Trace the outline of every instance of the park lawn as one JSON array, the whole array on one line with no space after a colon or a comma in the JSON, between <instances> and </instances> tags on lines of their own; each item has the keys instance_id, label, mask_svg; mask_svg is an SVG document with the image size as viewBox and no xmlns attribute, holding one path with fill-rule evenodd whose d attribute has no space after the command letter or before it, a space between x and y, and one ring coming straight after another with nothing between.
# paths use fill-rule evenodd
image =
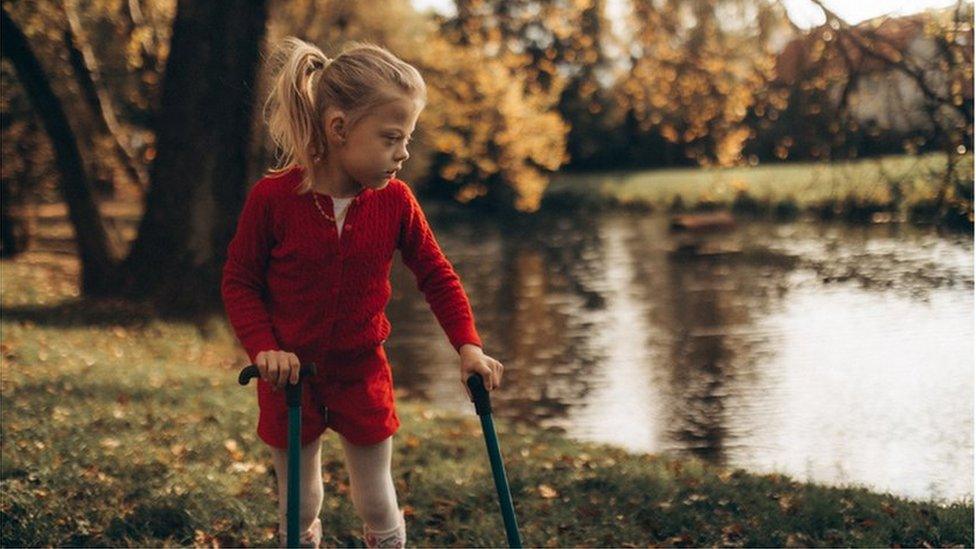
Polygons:
<instances>
[{"instance_id":1,"label":"park lawn","mask_svg":"<svg viewBox=\"0 0 976 549\"><path fill-rule=\"evenodd\" d=\"M0 300L3 306L0 384L3 406L0 458L0 543L4 546L274 546L277 498L269 454L254 432L256 412L253 386L239 387L235 378L244 357L222 320L191 324L157 319L143 308L110 301L90 302L77 300L77 262L71 258L31 253L18 259L0 261ZM779 475L761 475L707 465L699 461L630 453L611 447L573 442L558 434L495 420L526 546L973 546L973 502L947 504L919 503L855 488L840 489L796 482ZM401 506L406 509L410 546L504 546L505 538L477 416L459 416L399 396L398 408L403 424L395 439L394 476ZM322 514L326 546L361 546L361 526L353 511L339 445L333 432L324 438L323 469L326 497Z\"/></svg>"},{"instance_id":2,"label":"park lawn","mask_svg":"<svg viewBox=\"0 0 976 549\"><path fill-rule=\"evenodd\" d=\"M939 153L917 156L900 155L839 162L798 162L729 168L686 168L590 173L570 173L556 174L547 190L548 197L577 197L585 199L607 199L619 204L647 206L653 208L673 208L677 201L681 207L691 210L713 207L732 207L737 203L756 202L772 212L778 205L781 211L821 211L825 209L841 210L849 203L885 210L896 209L901 214L909 214L914 210L922 212L935 201L946 166L945 157ZM973 155L967 154L957 162L955 176L971 199L973 190ZM958 200L954 194L948 199Z\"/></svg>"}]
</instances>

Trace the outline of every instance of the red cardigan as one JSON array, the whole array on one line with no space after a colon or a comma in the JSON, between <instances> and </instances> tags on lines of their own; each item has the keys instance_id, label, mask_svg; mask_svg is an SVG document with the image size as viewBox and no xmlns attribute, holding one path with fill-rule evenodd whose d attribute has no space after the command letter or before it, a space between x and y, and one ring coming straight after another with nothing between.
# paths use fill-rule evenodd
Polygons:
<instances>
[{"instance_id":1,"label":"red cardigan","mask_svg":"<svg viewBox=\"0 0 976 549\"><path fill-rule=\"evenodd\" d=\"M355 351L384 343L392 328L384 310L391 295L390 272L395 249L399 249L404 263L416 276L417 284L455 350L468 343L482 347L469 302L456 272L439 247L416 198L407 184L394 178L383 190L363 189L348 206L340 239L334 222L326 219L316 206L311 193L296 194L302 170L296 167L280 174L264 176L249 191L223 266L221 292L228 319L253 363L260 350L282 350L308 356L327 351ZM334 207L329 195L317 193L322 210L331 215Z\"/></svg>"}]
</instances>

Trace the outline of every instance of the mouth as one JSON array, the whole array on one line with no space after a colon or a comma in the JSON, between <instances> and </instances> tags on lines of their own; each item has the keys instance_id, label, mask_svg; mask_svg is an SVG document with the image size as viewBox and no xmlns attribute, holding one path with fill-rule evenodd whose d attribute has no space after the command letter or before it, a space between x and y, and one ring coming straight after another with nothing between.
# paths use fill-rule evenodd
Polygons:
<instances>
[{"instance_id":1,"label":"mouth","mask_svg":"<svg viewBox=\"0 0 976 549\"><path fill-rule=\"evenodd\" d=\"M385 172L385 174L387 177L392 179L397 174L398 170L389 170Z\"/></svg>"}]
</instances>

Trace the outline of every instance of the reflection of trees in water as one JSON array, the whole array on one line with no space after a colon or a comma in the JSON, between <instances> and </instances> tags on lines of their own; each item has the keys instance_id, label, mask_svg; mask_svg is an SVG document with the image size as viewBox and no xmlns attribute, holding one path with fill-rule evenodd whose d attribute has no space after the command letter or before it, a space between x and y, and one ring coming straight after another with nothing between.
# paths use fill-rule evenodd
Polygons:
<instances>
[{"instance_id":1,"label":"reflection of trees in water","mask_svg":"<svg viewBox=\"0 0 976 549\"><path fill-rule=\"evenodd\" d=\"M595 231L586 228L592 223L586 220L539 216L510 226L504 231L500 270L493 275L501 274L502 284L490 307L497 307L496 313L503 321L499 335L507 356L506 378L523 389L506 400L510 415L543 424L567 417L569 410L589 392L588 373L595 361L584 350L585 337L581 337L576 310L602 306L602 298L589 285L594 260L599 260L600 248Z\"/></svg>"},{"instance_id":2,"label":"reflection of trees in water","mask_svg":"<svg viewBox=\"0 0 976 549\"><path fill-rule=\"evenodd\" d=\"M779 351L778 327L764 321L794 288L825 285L812 263L856 264L860 272L878 272L878 278L922 268L946 245L922 235L901 251L890 236L878 235L874 229L828 228L819 225L747 223L724 235L712 235L698 253L686 246L684 252L673 252L683 241L668 231L666 218L617 212L612 214L544 216L514 222L466 217L455 222L435 220L437 238L461 276L472 302L487 352L506 364L505 389L493 396L498 416L544 426L565 427L583 438L613 421L613 441L658 451L676 450L717 462L734 462L755 449L750 432L774 429L781 418L765 396L780 383L779 372L767 366ZM395 331L388 344L398 387L438 403L468 410L456 378L457 357L416 287L416 281L398 260L394 269L394 298L388 310ZM958 260L948 260L944 271L959 274ZM893 255L906 265L889 261L888 272L881 263ZM971 253L971 243L956 254ZM618 386L623 375L629 385ZM867 254L875 261L859 261Z\"/></svg>"},{"instance_id":3,"label":"reflection of trees in water","mask_svg":"<svg viewBox=\"0 0 976 549\"><path fill-rule=\"evenodd\" d=\"M498 403L496 415L538 423L566 417L570 408L588 393L587 373L598 360L586 351L588 327L576 311L604 307L602 295L590 286L598 277L601 248L592 220L537 216L509 224L483 219L454 220L432 214L431 221L437 225L437 240L461 277L475 313L478 328L489 354L506 364L505 383L520 390L503 392L493 397ZM416 280L397 260L392 273L394 293L387 311L395 330L387 346L392 356L405 366L396 370L396 383L405 393L424 398L432 398L432 386L441 382L432 378L442 372L455 373L456 355L431 354L443 346L429 344L445 337L423 298L416 292Z\"/></svg>"},{"instance_id":4,"label":"reflection of trees in water","mask_svg":"<svg viewBox=\"0 0 976 549\"><path fill-rule=\"evenodd\" d=\"M779 261L765 253L757 254L746 251L712 256L698 256L693 253L671 252L663 254L653 263L645 263L642 267L648 275L637 279L655 289L656 301L648 310L650 320L668 336L665 366L670 404L662 409L672 411L668 429L670 445L710 461L724 463L737 418L752 403L742 398L735 387L746 380L759 375L759 361L767 354L768 338L755 332L755 321L767 314L770 307L780 300L792 262ZM730 240L731 236L711 238L720 242Z\"/></svg>"}]
</instances>

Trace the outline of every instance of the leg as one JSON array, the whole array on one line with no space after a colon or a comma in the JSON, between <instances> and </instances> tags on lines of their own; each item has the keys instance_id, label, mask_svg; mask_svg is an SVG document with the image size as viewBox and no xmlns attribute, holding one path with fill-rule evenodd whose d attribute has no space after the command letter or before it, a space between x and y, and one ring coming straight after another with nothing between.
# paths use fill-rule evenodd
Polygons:
<instances>
[{"instance_id":1,"label":"leg","mask_svg":"<svg viewBox=\"0 0 976 549\"><path fill-rule=\"evenodd\" d=\"M379 443L366 446L356 446L340 435L345 455L346 464L350 477L350 489L353 503L358 515L363 522L368 546L378 546L401 547L405 546L405 526L402 514L399 510L391 472L392 436Z\"/></svg>"},{"instance_id":2,"label":"leg","mask_svg":"<svg viewBox=\"0 0 976 549\"><path fill-rule=\"evenodd\" d=\"M299 524L302 546L317 547L321 539L321 522L319 518L324 496L321 468L321 436L301 448L300 455L302 492ZM278 505L280 542L282 547L286 545L287 503L287 450L269 447L271 449L278 485Z\"/></svg>"}]
</instances>

